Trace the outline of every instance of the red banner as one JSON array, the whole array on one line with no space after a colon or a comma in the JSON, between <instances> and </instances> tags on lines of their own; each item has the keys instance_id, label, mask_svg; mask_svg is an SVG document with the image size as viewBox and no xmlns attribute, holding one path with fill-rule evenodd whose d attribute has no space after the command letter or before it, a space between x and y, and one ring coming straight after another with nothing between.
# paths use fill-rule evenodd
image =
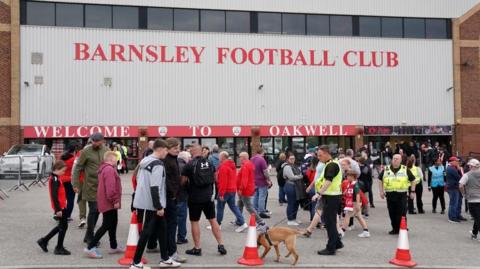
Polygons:
<instances>
[{"instance_id":1,"label":"red banner","mask_svg":"<svg viewBox=\"0 0 480 269\"><path fill-rule=\"evenodd\" d=\"M138 127L134 126L25 126L23 131L24 135L24 138L88 138L91 134L100 132L106 137L116 137L121 138L138 137Z\"/></svg>"},{"instance_id":2,"label":"red banner","mask_svg":"<svg viewBox=\"0 0 480 269\"><path fill-rule=\"evenodd\" d=\"M146 128L149 137L247 137L251 135L252 126L211 126L206 125L202 126L150 126L146 127L136 126L28 126L24 127L24 138L88 138L92 133L101 132L106 137L119 137L117 138L139 137L139 128ZM273 125L271 126L260 126L260 136L268 137L273 136L354 136L356 132L355 126L331 125Z\"/></svg>"}]
</instances>

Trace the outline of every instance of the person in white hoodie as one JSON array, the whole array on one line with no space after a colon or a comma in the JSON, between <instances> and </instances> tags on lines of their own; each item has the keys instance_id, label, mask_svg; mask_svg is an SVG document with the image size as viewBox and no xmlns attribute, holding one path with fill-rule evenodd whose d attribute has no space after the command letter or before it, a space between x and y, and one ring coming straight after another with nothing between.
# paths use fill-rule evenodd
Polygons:
<instances>
[{"instance_id":1,"label":"person in white hoodie","mask_svg":"<svg viewBox=\"0 0 480 269\"><path fill-rule=\"evenodd\" d=\"M143 216L143 220L144 226L140 236L134 258L130 269L142 269L147 267L142 264L141 259L150 236L156 233L160 247L161 256L161 260L159 264L160 268L171 267L179 267L180 264L169 257L167 249L167 233L165 216L166 198L165 166L161 160L165 158L167 154L167 144L163 139L158 139L154 141L153 149L153 153L143 159L140 163L137 178L137 187L133 205Z\"/></svg>"},{"instance_id":2,"label":"person in white hoodie","mask_svg":"<svg viewBox=\"0 0 480 269\"><path fill-rule=\"evenodd\" d=\"M468 206L470 213L474 219L474 223L473 228L470 232L471 240L478 240L478 234L480 226L480 162L476 159L472 159L466 164L470 167L470 171L464 174L460 180L460 184L459 188L463 196L465 196L468 202Z\"/></svg>"}]
</instances>

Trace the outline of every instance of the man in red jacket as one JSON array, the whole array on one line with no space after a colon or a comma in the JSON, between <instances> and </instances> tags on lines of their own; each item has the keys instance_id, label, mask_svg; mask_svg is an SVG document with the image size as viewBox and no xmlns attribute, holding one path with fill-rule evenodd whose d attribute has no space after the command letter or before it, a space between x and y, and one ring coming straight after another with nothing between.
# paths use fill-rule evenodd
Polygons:
<instances>
[{"instance_id":1,"label":"man in red jacket","mask_svg":"<svg viewBox=\"0 0 480 269\"><path fill-rule=\"evenodd\" d=\"M235 202L236 198L237 187L236 174L236 166L234 162L229 159L229 155L227 151L223 151L219 153L219 157L220 165L218 169L217 180L218 191L217 214L217 221L220 226L223 219L224 214L225 204L227 204L232 212L236 218L236 224L240 225L235 231L239 233L243 231L249 227L245 222L242 214L237 206Z\"/></svg>"},{"instance_id":2,"label":"man in red jacket","mask_svg":"<svg viewBox=\"0 0 480 269\"><path fill-rule=\"evenodd\" d=\"M257 225L265 225L264 221L259 215L254 208L253 203L253 195L255 194L254 165L249 159L248 153L244 152L239 154L239 158L242 164L237 176L237 192L239 197L238 206L241 213L243 212L244 205L246 209L250 214L255 214L256 221ZM236 223L239 225L241 223Z\"/></svg>"}]
</instances>

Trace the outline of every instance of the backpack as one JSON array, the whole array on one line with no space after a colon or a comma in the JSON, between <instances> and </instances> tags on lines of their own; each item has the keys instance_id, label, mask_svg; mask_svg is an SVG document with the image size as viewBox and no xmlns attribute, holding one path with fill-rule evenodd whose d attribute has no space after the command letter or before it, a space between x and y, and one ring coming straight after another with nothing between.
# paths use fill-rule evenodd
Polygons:
<instances>
[{"instance_id":1,"label":"backpack","mask_svg":"<svg viewBox=\"0 0 480 269\"><path fill-rule=\"evenodd\" d=\"M213 163L212 165L206 158L200 158L195 160L194 160L193 164L194 168L193 175L193 182L196 186L203 187L208 186L214 184L215 180L214 171Z\"/></svg>"},{"instance_id":2,"label":"backpack","mask_svg":"<svg viewBox=\"0 0 480 269\"><path fill-rule=\"evenodd\" d=\"M281 164L280 167L279 171L277 171L277 180L280 187L283 187L284 186L286 181L285 180L283 175L284 167L287 165L289 165L285 163L287 162L285 162Z\"/></svg>"}]
</instances>

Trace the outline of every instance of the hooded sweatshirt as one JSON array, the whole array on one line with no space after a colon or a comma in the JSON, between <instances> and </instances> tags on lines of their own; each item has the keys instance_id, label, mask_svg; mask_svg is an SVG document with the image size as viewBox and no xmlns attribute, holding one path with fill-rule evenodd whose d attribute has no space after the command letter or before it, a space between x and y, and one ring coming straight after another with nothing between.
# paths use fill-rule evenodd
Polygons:
<instances>
[{"instance_id":1,"label":"hooded sweatshirt","mask_svg":"<svg viewBox=\"0 0 480 269\"><path fill-rule=\"evenodd\" d=\"M463 176L460 181L461 185L465 185L465 189L466 199L469 203L480 203L480 170L473 170L475 171L470 171Z\"/></svg>"},{"instance_id":2,"label":"hooded sweatshirt","mask_svg":"<svg viewBox=\"0 0 480 269\"><path fill-rule=\"evenodd\" d=\"M114 209L114 204L118 203L121 204L121 197L122 191L121 180L117 172L115 167L107 163L102 162L100 166L98 172L98 182L97 199L97 203L98 211L101 213Z\"/></svg>"},{"instance_id":3,"label":"hooded sweatshirt","mask_svg":"<svg viewBox=\"0 0 480 269\"><path fill-rule=\"evenodd\" d=\"M237 190L242 192L241 195L246 197L250 197L254 195L255 191L255 183L254 174L255 168L253 164L250 160L245 160L243 162L239 172L238 171L237 180Z\"/></svg>"},{"instance_id":4,"label":"hooded sweatshirt","mask_svg":"<svg viewBox=\"0 0 480 269\"><path fill-rule=\"evenodd\" d=\"M217 181L218 191L219 197L224 197L225 193L236 193L237 189L236 174L236 167L235 163L231 160L225 160L225 161L221 163L218 169Z\"/></svg>"},{"instance_id":5,"label":"hooded sweatshirt","mask_svg":"<svg viewBox=\"0 0 480 269\"><path fill-rule=\"evenodd\" d=\"M137 185L136 192L133 204L134 208L154 211L162 209L166 207L166 192L165 171L163 162L152 155L150 155L141 160L137 176Z\"/></svg>"}]
</instances>

